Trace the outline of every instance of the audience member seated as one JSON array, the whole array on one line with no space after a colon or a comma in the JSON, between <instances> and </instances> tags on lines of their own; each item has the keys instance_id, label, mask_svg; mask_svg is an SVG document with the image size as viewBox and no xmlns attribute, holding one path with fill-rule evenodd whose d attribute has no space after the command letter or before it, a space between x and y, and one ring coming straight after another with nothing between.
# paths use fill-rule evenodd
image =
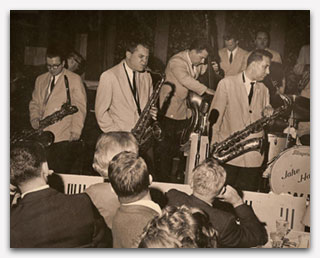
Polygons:
<instances>
[{"instance_id":1,"label":"audience member seated","mask_svg":"<svg viewBox=\"0 0 320 258\"><path fill-rule=\"evenodd\" d=\"M47 184L47 176L53 172L49 170L45 154L45 150L39 143L33 142L22 142L12 148L10 155L10 180L12 184L19 188L21 194L21 198L11 210L10 215L10 246L13 248L33 248L46 247L51 248L55 247L60 248L83 247L112 247L111 232L106 226L102 218L85 193L74 195L65 195L51 188Z\"/></svg>"},{"instance_id":2,"label":"audience member seated","mask_svg":"<svg viewBox=\"0 0 320 258\"><path fill-rule=\"evenodd\" d=\"M106 182L93 185L86 189L86 192L90 197L92 201L97 208L104 219L108 227L112 228L112 221L115 214L120 205L117 195L111 190L111 184L107 182L108 178L108 167L110 162L115 155L123 151L129 151L134 153L138 153L138 145L136 140L132 134L128 132L110 132L101 134L98 140L96 145L96 149L94 155L94 160L93 167L103 178L104 176Z\"/></svg>"},{"instance_id":3,"label":"audience member seated","mask_svg":"<svg viewBox=\"0 0 320 258\"><path fill-rule=\"evenodd\" d=\"M138 248L213 248L217 247L216 232L210 223L208 215L199 209L195 208L190 208L184 205L180 207L172 206L168 206L163 210L161 215L154 218L146 227L141 237L141 241Z\"/></svg>"},{"instance_id":4,"label":"audience member seated","mask_svg":"<svg viewBox=\"0 0 320 258\"><path fill-rule=\"evenodd\" d=\"M251 207L247 206L243 201L235 189L229 185L225 185L226 177L226 172L215 160L206 160L194 169L193 179L191 187L193 188L193 194L191 195L172 189L167 193L168 205L185 205L199 208L206 212L210 217L210 221L213 226L218 232L218 247L253 247L263 245L267 242L268 238L266 231L262 223L259 222ZM237 217L225 211L220 210L212 206L212 204L215 198L218 198L233 205Z\"/></svg>"},{"instance_id":5,"label":"audience member seated","mask_svg":"<svg viewBox=\"0 0 320 258\"><path fill-rule=\"evenodd\" d=\"M152 181L152 177L149 173L145 161L135 153L129 152L122 152L115 156L110 163L108 168L111 185L118 197L120 202L120 206L115 215L112 224L113 246L115 248L129 248L138 247L138 238L149 221L161 213L161 209L159 205L152 201L149 190L149 186Z\"/></svg>"}]
</instances>

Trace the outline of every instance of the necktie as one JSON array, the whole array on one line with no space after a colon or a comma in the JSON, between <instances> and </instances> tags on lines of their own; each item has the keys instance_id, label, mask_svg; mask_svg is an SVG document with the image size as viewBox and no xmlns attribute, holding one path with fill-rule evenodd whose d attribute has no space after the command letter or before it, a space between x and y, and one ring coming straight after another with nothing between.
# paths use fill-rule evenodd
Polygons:
<instances>
[{"instance_id":1,"label":"necktie","mask_svg":"<svg viewBox=\"0 0 320 258\"><path fill-rule=\"evenodd\" d=\"M229 63L231 64L233 60L233 55L232 51L231 51L229 59Z\"/></svg>"},{"instance_id":2,"label":"necktie","mask_svg":"<svg viewBox=\"0 0 320 258\"><path fill-rule=\"evenodd\" d=\"M55 85L55 76L53 76L53 78L51 82L50 89L50 94L52 92Z\"/></svg>"},{"instance_id":3,"label":"necktie","mask_svg":"<svg viewBox=\"0 0 320 258\"><path fill-rule=\"evenodd\" d=\"M250 105L251 104L251 100L253 95L253 89L255 82L250 82L251 86L250 91L248 96L249 104Z\"/></svg>"},{"instance_id":4,"label":"necktie","mask_svg":"<svg viewBox=\"0 0 320 258\"><path fill-rule=\"evenodd\" d=\"M135 74L137 72L133 71L133 85L132 86L134 98L137 99L136 91L137 91L136 85Z\"/></svg>"}]
</instances>

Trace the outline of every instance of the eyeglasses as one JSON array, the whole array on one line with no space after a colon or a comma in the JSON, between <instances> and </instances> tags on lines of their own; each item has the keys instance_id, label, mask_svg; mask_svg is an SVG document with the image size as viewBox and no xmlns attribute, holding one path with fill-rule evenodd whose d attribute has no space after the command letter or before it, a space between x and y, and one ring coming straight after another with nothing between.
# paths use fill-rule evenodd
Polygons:
<instances>
[{"instance_id":1,"label":"eyeglasses","mask_svg":"<svg viewBox=\"0 0 320 258\"><path fill-rule=\"evenodd\" d=\"M59 67L62 63L58 64L50 65L48 64L46 65L48 69L55 69L59 68Z\"/></svg>"},{"instance_id":2,"label":"eyeglasses","mask_svg":"<svg viewBox=\"0 0 320 258\"><path fill-rule=\"evenodd\" d=\"M219 195L224 195L227 189L226 186L227 185L223 185L223 186L219 192L218 196Z\"/></svg>"}]
</instances>

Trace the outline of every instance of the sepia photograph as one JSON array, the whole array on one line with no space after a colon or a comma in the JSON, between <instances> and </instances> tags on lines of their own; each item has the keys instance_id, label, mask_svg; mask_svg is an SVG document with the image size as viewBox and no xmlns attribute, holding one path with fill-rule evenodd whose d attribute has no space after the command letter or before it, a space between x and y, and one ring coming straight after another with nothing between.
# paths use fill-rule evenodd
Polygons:
<instances>
[{"instance_id":1,"label":"sepia photograph","mask_svg":"<svg viewBox=\"0 0 320 258\"><path fill-rule=\"evenodd\" d=\"M309 8L288 10L220 8L166 9L125 9L77 10L76 5L73 10L12 8L8 11L9 27L9 77L10 165L10 198L8 243L11 250L26 248L150 248L163 249L192 248L301 249L310 250L315 241L311 244L310 131L311 121L310 88L311 82L310 55L312 32L312 12Z\"/></svg>"}]
</instances>

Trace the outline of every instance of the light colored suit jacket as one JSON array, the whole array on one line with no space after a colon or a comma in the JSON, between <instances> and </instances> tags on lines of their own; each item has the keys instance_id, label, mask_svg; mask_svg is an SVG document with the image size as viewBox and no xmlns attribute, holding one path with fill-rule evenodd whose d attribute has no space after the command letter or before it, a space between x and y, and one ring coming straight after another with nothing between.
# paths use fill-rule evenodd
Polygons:
<instances>
[{"instance_id":1,"label":"light colored suit jacket","mask_svg":"<svg viewBox=\"0 0 320 258\"><path fill-rule=\"evenodd\" d=\"M119 64L101 74L97 91L95 106L95 112L98 124L103 132L116 131L131 131L139 118L137 107L123 65L125 61L123 59ZM136 80L137 90L139 97L141 110L143 110L147 103L149 98L151 95L153 90L151 77L149 73L144 72L142 73L136 73Z\"/></svg>"},{"instance_id":2,"label":"light colored suit jacket","mask_svg":"<svg viewBox=\"0 0 320 258\"><path fill-rule=\"evenodd\" d=\"M249 107L248 96L242 77L242 73L238 74L238 75L226 77L219 82L217 90L211 105L210 110L215 109L219 111L219 117L217 121L213 126L212 143L221 142L232 134L243 129L262 117L262 111L269 103L269 93L267 88L263 83L259 82L255 83L252 99L250 106ZM263 155L256 151L251 151L236 158L228 162L228 164L241 167L257 167L261 166L263 159ZM247 139L257 137L261 137L265 134L262 132L249 135Z\"/></svg>"},{"instance_id":3,"label":"light colored suit jacket","mask_svg":"<svg viewBox=\"0 0 320 258\"><path fill-rule=\"evenodd\" d=\"M201 65L196 67L196 71L193 70L191 62L188 57L188 50L179 52L179 53L170 58L165 71L166 75L166 81L174 85L174 89L168 85L163 85L160 94L160 106L161 108L166 98L171 91L174 90L174 93L170 101L170 103L165 115L166 117L177 120L182 120L187 118L187 109L186 99L188 95L189 90L193 91L200 95L202 95L208 88L195 79L199 77L199 75L204 73L206 69L206 65Z\"/></svg>"},{"instance_id":4,"label":"light colored suit jacket","mask_svg":"<svg viewBox=\"0 0 320 258\"><path fill-rule=\"evenodd\" d=\"M46 117L59 110L63 103L67 102L67 96L64 75L66 75L68 79L71 99L71 104L77 106L78 110L75 114L64 117L62 120L46 128L45 131L51 131L55 137L55 142L66 141L70 139L71 133L81 134L83 128L86 115L86 93L80 76L66 69L63 69L47 102L46 101L48 94L48 89L52 75L48 72L37 77L34 90L32 95L32 99L29 104L30 117L30 121L37 119L41 120Z\"/></svg>"},{"instance_id":5,"label":"light colored suit jacket","mask_svg":"<svg viewBox=\"0 0 320 258\"><path fill-rule=\"evenodd\" d=\"M231 64L230 64L228 56L227 48L220 49L219 52L220 60L221 58L220 66L224 71L225 72L225 76L228 76L235 75L245 70L246 66L248 52L243 49L239 47L235 55Z\"/></svg>"}]
</instances>

